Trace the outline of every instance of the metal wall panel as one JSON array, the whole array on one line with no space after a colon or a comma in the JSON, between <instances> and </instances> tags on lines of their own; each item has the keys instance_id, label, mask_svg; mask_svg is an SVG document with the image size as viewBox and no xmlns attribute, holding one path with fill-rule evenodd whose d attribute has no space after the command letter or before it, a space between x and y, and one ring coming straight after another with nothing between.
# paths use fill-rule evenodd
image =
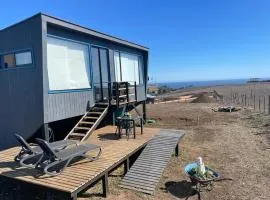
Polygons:
<instances>
[{"instance_id":1,"label":"metal wall panel","mask_svg":"<svg viewBox=\"0 0 270 200\"><path fill-rule=\"evenodd\" d=\"M33 65L25 67L4 70L0 70L0 133L1 137L0 144L0 150L17 144L13 135L15 133L20 133L23 137L28 138L34 134L43 124L43 98L42 75L41 36L41 19L38 15L34 17L3 30L0 33L0 54L28 49L33 51Z\"/></svg>"},{"instance_id":2,"label":"metal wall panel","mask_svg":"<svg viewBox=\"0 0 270 200\"><path fill-rule=\"evenodd\" d=\"M92 97L93 92L91 91L88 91L84 92L77 92L67 93L49 94L49 97L48 102L49 102L48 106L49 122L57 121L60 120L64 119L81 115L85 113L87 109L87 106L93 106L94 102L93 95Z\"/></svg>"},{"instance_id":3,"label":"metal wall panel","mask_svg":"<svg viewBox=\"0 0 270 200\"><path fill-rule=\"evenodd\" d=\"M145 88L144 85L140 85L138 86L137 87L137 101L144 101L146 98Z\"/></svg>"}]
</instances>

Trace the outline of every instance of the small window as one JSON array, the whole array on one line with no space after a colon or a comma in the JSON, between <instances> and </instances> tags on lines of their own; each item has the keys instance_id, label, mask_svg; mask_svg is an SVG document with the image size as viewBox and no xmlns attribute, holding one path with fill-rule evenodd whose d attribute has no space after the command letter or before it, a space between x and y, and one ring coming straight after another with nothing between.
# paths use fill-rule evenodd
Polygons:
<instances>
[{"instance_id":1,"label":"small window","mask_svg":"<svg viewBox=\"0 0 270 200\"><path fill-rule=\"evenodd\" d=\"M16 60L16 66L25 65L33 64L32 63L32 55L30 51L26 51L28 52L23 52L17 53L15 54Z\"/></svg>"},{"instance_id":2,"label":"small window","mask_svg":"<svg viewBox=\"0 0 270 200\"><path fill-rule=\"evenodd\" d=\"M15 54L5 54L7 55L3 55L3 64L4 68L12 68L16 67Z\"/></svg>"}]
</instances>

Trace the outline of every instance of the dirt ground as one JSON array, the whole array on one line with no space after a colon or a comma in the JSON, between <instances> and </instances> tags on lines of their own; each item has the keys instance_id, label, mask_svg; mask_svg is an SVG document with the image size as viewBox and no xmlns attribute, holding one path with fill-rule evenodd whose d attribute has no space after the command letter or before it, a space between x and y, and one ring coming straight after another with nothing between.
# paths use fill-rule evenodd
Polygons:
<instances>
[{"instance_id":1,"label":"dirt ground","mask_svg":"<svg viewBox=\"0 0 270 200\"><path fill-rule=\"evenodd\" d=\"M156 191L155 195L151 196L129 190L125 190L119 187L119 183L123 176L123 169L119 168L109 176L109 184L110 192L108 200L132 200L141 199L145 200L160 199L184 199L195 200L199 199L208 200L255 200L259 199L266 200L270 199L269 185L270 185L270 115L257 114L250 109L242 108L240 111L232 113L222 113L214 112L211 108L215 107L219 104L207 103L167 103L165 104L155 104L147 105L148 118L156 120L157 123L146 126L173 129L180 129L185 131L185 135L180 143L181 155L178 157L173 157L164 172ZM215 182L213 190L209 192L204 191L199 194L195 193L188 178L183 171L185 165L196 160L197 156L202 156L207 165L221 173L224 178L230 178L234 179ZM77 198L81 200L96 199L104 199L101 195L101 182L96 185ZM7 194L16 189L12 185L3 183L1 189L0 199L9 199ZM44 199L44 194L37 191L31 191L26 199ZM63 196L56 196L56 199L62 200Z\"/></svg>"},{"instance_id":2,"label":"dirt ground","mask_svg":"<svg viewBox=\"0 0 270 200\"><path fill-rule=\"evenodd\" d=\"M218 104L188 103L170 103L166 104L160 104L148 105L148 117L157 121L156 123L148 126L175 129L180 129L185 130L185 135L180 143L181 153L180 157L172 157L171 161L168 165L158 186L155 195L151 196L136 192L119 188L118 184L122 177L122 168L118 169L109 179L110 194L107 199L111 200L138 199L187 199L191 200L202 199L227 200L270 199L269 187L270 183L270 131L268 131L270 125L269 116L254 113L249 109L242 109L241 111L232 113L220 113L214 112L210 109ZM198 156L202 156L206 164L217 170L225 178L233 178L233 180L226 180L215 183L213 190L209 192L205 191L201 192L200 196L193 191L189 180L182 169L187 163L195 161ZM103 199L99 194L101 189L99 184L82 195L78 199Z\"/></svg>"}]
</instances>

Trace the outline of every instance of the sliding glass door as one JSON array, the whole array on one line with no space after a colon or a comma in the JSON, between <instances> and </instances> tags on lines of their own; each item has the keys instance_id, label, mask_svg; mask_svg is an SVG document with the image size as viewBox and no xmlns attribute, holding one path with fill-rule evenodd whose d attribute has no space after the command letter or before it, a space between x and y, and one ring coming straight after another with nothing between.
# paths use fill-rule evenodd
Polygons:
<instances>
[{"instance_id":1,"label":"sliding glass door","mask_svg":"<svg viewBox=\"0 0 270 200\"><path fill-rule=\"evenodd\" d=\"M109 96L108 88L108 84L110 80L109 77L110 77L109 68L109 57L108 50L104 48L96 47L92 47L91 50L92 59L93 75L95 98L96 102L101 101L108 100Z\"/></svg>"}]
</instances>

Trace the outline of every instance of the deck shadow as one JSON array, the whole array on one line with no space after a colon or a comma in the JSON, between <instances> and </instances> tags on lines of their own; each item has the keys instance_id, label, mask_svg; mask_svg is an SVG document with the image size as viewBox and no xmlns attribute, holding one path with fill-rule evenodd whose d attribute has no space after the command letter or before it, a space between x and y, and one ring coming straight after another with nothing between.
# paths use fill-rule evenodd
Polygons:
<instances>
[{"instance_id":1,"label":"deck shadow","mask_svg":"<svg viewBox=\"0 0 270 200\"><path fill-rule=\"evenodd\" d=\"M0 162L0 168L11 168L12 170L16 170L20 168L21 168L20 164L14 161L10 161L6 162Z\"/></svg>"},{"instance_id":2,"label":"deck shadow","mask_svg":"<svg viewBox=\"0 0 270 200\"><path fill-rule=\"evenodd\" d=\"M97 199L97 197L102 198L104 198L104 194L102 193L81 193L83 194L79 194L78 197L80 198L87 199L96 197Z\"/></svg>"},{"instance_id":3,"label":"deck shadow","mask_svg":"<svg viewBox=\"0 0 270 200\"><path fill-rule=\"evenodd\" d=\"M119 136L117 134L113 133L104 133L106 134L102 134L98 135L98 139L101 141L112 140L119 140Z\"/></svg>"},{"instance_id":4,"label":"deck shadow","mask_svg":"<svg viewBox=\"0 0 270 200\"><path fill-rule=\"evenodd\" d=\"M10 176L10 172L2 172L1 175L9 177L13 176L11 177L14 177L12 178L19 177L31 176L35 178L40 178L38 177L42 175L41 174L38 170L29 168L17 168L16 170L16 174L13 174Z\"/></svg>"},{"instance_id":5,"label":"deck shadow","mask_svg":"<svg viewBox=\"0 0 270 200\"><path fill-rule=\"evenodd\" d=\"M185 180L177 182L173 181L170 181L165 183L166 191L173 195L174 196L178 198L185 198L185 200L188 200L189 198L190 197L196 195L198 196L198 200L200 200L200 194L194 189L193 188L191 182L189 182Z\"/></svg>"}]
</instances>

